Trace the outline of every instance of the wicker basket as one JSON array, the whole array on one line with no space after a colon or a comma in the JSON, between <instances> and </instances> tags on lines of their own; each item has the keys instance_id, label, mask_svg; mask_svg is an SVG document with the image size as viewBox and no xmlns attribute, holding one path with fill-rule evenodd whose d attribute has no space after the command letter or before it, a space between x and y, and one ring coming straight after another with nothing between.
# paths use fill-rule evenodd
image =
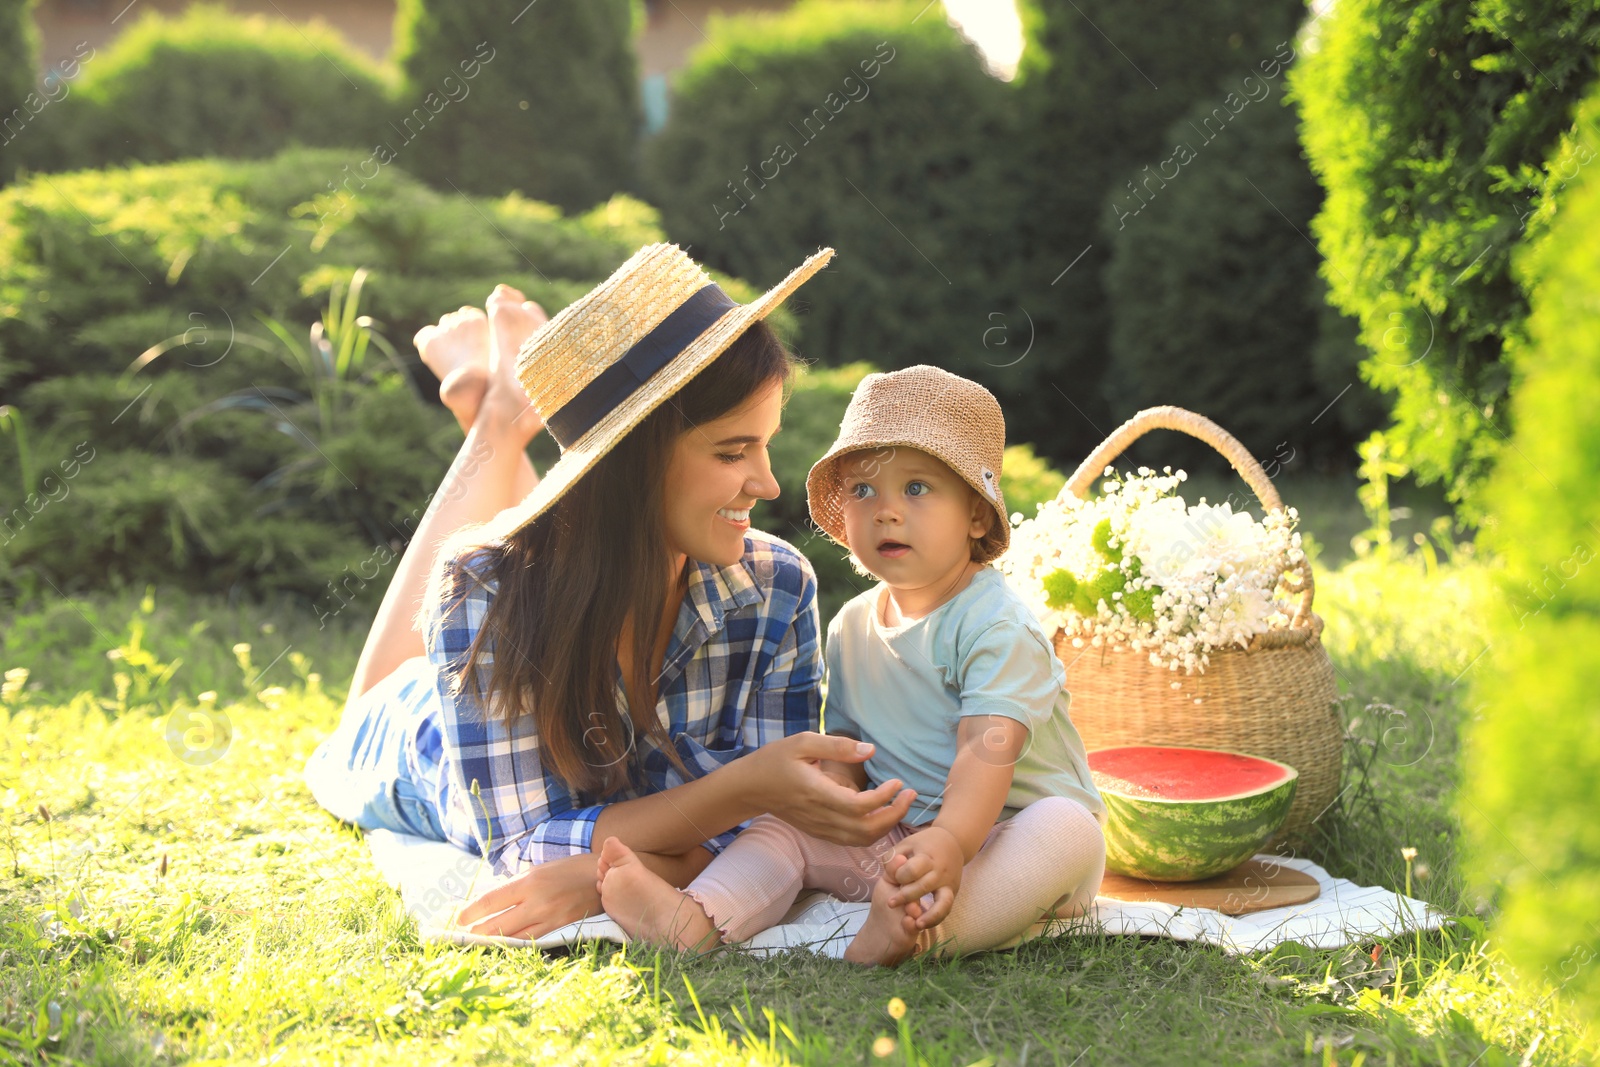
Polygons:
<instances>
[{"instance_id":1,"label":"wicker basket","mask_svg":"<svg viewBox=\"0 0 1600 1067\"><path fill-rule=\"evenodd\" d=\"M1312 612L1314 585L1309 561L1303 559L1293 572L1284 572L1282 588L1300 595L1290 627L1257 635L1248 648L1212 651L1205 672L1188 675L1150 664L1147 653L1118 648L1075 648L1060 629L1055 635L1056 651L1066 669L1072 719L1089 750L1132 744L1167 744L1224 749L1265 756L1294 766L1300 774L1296 797L1277 841L1300 834L1333 803L1339 792L1342 763L1342 729L1335 705L1338 693L1332 664L1320 641L1323 621ZM1229 461L1268 511L1284 506L1263 468L1238 440L1204 417L1174 406L1144 409L1116 430L1075 472L1063 491L1084 498L1106 468L1134 441L1153 429L1179 430L1211 445Z\"/></svg>"}]
</instances>

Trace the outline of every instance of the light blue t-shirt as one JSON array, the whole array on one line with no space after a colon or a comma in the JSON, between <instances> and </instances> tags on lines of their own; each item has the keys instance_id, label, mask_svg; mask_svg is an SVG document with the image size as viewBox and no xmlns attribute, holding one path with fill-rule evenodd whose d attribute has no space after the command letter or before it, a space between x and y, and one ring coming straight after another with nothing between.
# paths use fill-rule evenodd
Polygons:
<instances>
[{"instance_id":1,"label":"light blue t-shirt","mask_svg":"<svg viewBox=\"0 0 1600 1067\"><path fill-rule=\"evenodd\" d=\"M1008 819L1033 801L1050 795L1075 799L1102 821L1105 808L1089 772L1083 743L1069 716L1070 695L1064 690L1065 674L1041 625L996 569L984 567L959 594L924 617L892 627L883 624L881 609L888 588L881 583L849 601L829 624L825 649L828 688L822 716L826 732L854 735L877 746L864 768L872 786L897 778L918 792L905 821L920 826L936 818L956 753L958 720L966 716L998 714L1027 724L1031 736L1013 770L1013 781L1000 819Z\"/></svg>"}]
</instances>

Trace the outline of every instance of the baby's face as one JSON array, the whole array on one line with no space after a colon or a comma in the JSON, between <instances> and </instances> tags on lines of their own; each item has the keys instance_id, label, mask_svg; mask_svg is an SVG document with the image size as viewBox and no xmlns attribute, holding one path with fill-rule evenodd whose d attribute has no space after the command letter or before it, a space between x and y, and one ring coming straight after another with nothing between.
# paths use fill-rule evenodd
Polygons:
<instances>
[{"instance_id":1,"label":"baby's face","mask_svg":"<svg viewBox=\"0 0 1600 1067\"><path fill-rule=\"evenodd\" d=\"M846 539L857 560L873 574L894 587L919 588L941 579L971 560L970 540L984 536L994 512L961 477L942 461L919 450L898 446L846 454L839 462Z\"/></svg>"}]
</instances>

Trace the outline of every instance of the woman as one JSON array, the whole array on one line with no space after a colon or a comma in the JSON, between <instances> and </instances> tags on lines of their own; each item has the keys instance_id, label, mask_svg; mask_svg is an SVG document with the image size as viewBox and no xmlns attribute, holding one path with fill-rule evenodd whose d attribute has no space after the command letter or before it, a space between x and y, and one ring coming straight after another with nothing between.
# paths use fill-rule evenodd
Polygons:
<instances>
[{"instance_id":1,"label":"woman","mask_svg":"<svg viewBox=\"0 0 1600 1067\"><path fill-rule=\"evenodd\" d=\"M821 669L814 574L791 545L749 528L749 507L778 493L767 457L793 360L762 320L833 255L824 249L757 301L738 306L676 245L644 247L606 281L551 320L504 286L490 300L489 317L457 313L417 338L468 435L396 571L360 657L340 726L312 755L305 777L318 802L345 821L446 840L489 857L511 879L468 902L456 919L473 933L534 937L602 910L596 888L599 845L615 836L676 887L686 885L751 817L764 812L840 844L867 844L903 819L914 795L897 781L857 794L821 772L820 760L863 761L872 746L817 734ZM562 446L561 460L539 481L524 449L546 425ZM488 332L488 359L480 367L472 354Z\"/></svg>"}]
</instances>

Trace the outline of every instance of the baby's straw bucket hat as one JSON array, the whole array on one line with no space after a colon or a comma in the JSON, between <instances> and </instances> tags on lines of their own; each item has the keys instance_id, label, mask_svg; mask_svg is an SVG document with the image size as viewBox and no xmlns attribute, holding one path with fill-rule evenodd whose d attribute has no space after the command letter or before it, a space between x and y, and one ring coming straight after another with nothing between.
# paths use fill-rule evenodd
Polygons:
<instances>
[{"instance_id":1,"label":"baby's straw bucket hat","mask_svg":"<svg viewBox=\"0 0 1600 1067\"><path fill-rule=\"evenodd\" d=\"M526 340L517 356L516 375L562 453L529 496L473 532L475 540L486 542L510 536L542 515L629 432L686 383L723 353L747 328L776 309L787 296L828 263L834 253L829 247L818 251L762 297L742 306L726 294L693 259L674 244L653 244L640 249L597 287L565 308Z\"/></svg>"},{"instance_id":2,"label":"baby's straw bucket hat","mask_svg":"<svg viewBox=\"0 0 1600 1067\"><path fill-rule=\"evenodd\" d=\"M870 374L863 379L847 407L837 441L811 469L807 479L808 503L813 520L835 541L846 546L839 458L846 453L862 450L879 452L885 459L896 446L917 449L940 459L972 486L982 499L994 507L997 520L980 545L977 561L987 563L1003 554L1009 544L1009 521L1000 484L1005 437L1004 417L997 399L977 383L930 365L917 365L893 372Z\"/></svg>"}]
</instances>

